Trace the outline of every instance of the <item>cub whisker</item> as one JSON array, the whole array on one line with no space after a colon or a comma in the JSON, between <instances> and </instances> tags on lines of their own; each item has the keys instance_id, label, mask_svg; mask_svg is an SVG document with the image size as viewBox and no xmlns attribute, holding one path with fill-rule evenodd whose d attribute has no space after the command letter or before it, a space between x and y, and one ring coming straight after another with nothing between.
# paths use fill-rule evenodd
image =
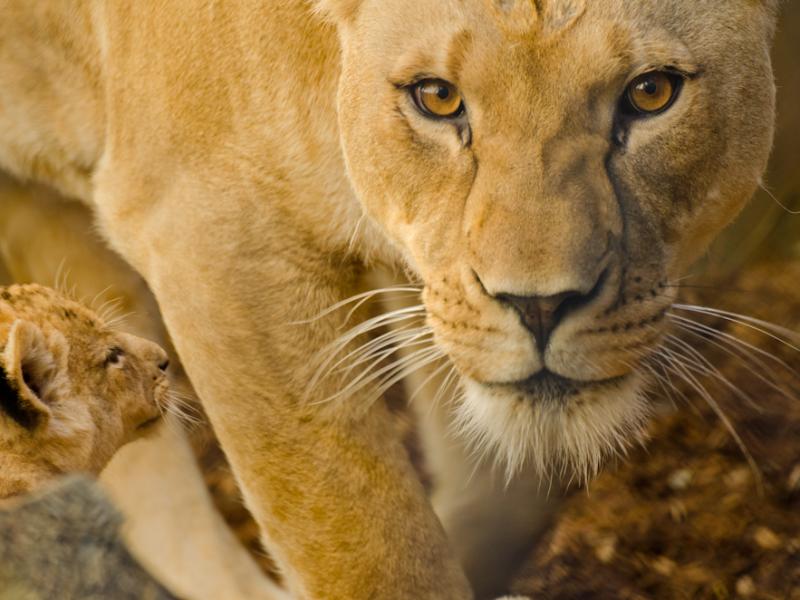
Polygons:
<instances>
[{"instance_id":1,"label":"cub whisker","mask_svg":"<svg viewBox=\"0 0 800 600\"><path fill-rule=\"evenodd\" d=\"M96 303L98 302L100 298L109 292L114 285L108 285L97 293L92 299L92 300L87 303L89 308L98 314L102 311L96 307Z\"/></svg>"}]
</instances>

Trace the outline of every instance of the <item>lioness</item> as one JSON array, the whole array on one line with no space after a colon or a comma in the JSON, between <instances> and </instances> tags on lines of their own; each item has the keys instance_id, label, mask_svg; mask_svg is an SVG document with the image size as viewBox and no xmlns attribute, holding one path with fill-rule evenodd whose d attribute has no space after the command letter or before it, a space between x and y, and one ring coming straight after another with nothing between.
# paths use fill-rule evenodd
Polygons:
<instances>
[{"instance_id":1,"label":"lioness","mask_svg":"<svg viewBox=\"0 0 800 600\"><path fill-rule=\"evenodd\" d=\"M415 315L427 322L401 344L435 341L435 349L412 354L410 366L449 357L464 389L454 417L470 439L502 457L511 473L531 463L541 472L592 474L606 456L636 438L648 412L642 363L659 341L678 278L750 197L762 174L771 143L775 93L768 54L776 0L464 0L458 1L360 0L122 3L3 0L0 4L0 165L18 177L44 181L90 205L107 240L144 276L155 293L186 370L203 401L271 550L296 596L322 598L467 598L472 592L380 403L370 401L397 373L347 378L347 360L364 370L359 336L343 333L350 311L328 309L349 298L364 267L380 263L405 269L422 288L422 305L371 323L381 325ZM466 520L444 515L457 540ZM316 359L335 350L345 359ZM497 523L518 513L501 509Z\"/></svg>"}]
</instances>

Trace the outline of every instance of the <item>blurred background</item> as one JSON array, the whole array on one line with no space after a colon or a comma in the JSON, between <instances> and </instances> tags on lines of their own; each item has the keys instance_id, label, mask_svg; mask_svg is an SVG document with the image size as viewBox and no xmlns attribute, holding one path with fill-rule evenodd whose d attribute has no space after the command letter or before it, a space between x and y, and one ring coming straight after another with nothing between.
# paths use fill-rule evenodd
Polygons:
<instances>
[{"instance_id":1,"label":"blurred background","mask_svg":"<svg viewBox=\"0 0 800 600\"><path fill-rule=\"evenodd\" d=\"M800 216L790 214L786 209L800 212L800 0L784 0L773 52L773 61L778 90L777 105L777 121L775 143L769 167L764 179L764 190L760 190L738 219L718 241L712 249L704 266L706 276L721 280L731 276L751 260L800 258Z\"/></svg>"}]
</instances>

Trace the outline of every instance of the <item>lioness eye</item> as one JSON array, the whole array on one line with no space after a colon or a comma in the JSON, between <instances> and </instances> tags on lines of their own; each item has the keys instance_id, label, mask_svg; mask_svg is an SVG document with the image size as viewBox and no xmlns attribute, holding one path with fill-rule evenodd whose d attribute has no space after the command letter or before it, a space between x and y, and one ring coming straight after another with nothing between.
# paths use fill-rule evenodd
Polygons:
<instances>
[{"instance_id":1,"label":"lioness eye","mask_svg":"<svg viewBox=\"0 0 800 600\"><path fill-rule=\"evenodd\" d=\"M106 356L104 363L106 366L119 363L124 353L124 351L119 347L116 346L111 348Z\"/></svg>"},{"instance_id":2,"label":"lioness eye","mask_svg":"<svg viewBox=\"0 0 800 600\"><path fill-rule=\"evenodd\" d=\"M417 107L424 115L441 118L453 118L459 116L463 111L463 101L458 89L451 83L438 79L427 79L419 82L412 86L411 92Z\"/></svg>"},{"instance_id":3,"label":"lioness eye","mask_svg":"<svg viewBox=\"0 0 800 600\"><path fill-rule=\"evenodd\" d=\"M670 107L677 95L682 79L676 74L660 71L651 71L636 78L629 84L626 91L625 102L628 112L637 113L641 115L653 115L664 111Z\"/></svg>"}]
</instances>

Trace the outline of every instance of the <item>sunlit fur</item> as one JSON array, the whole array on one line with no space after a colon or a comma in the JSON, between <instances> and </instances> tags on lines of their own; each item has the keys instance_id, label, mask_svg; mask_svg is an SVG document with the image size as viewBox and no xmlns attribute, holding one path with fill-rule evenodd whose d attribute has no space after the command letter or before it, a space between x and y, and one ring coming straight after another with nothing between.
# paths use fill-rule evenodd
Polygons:
<instances>
[{"instance_id":1,"label":"sunlit fur","mask_svg":"<svg viewBox=\"0 0 800 600\"><path fill-rule=\"evenodd\" d=\"M626 451L632 444L642 442L644 427L650 414L650 405L642 393L640 379L635 377L623 384L613 385L611 389L586 394L580 400L564 404L559 401L543 401L532 404L523 397L515 397L507 393L495 393L485 387L466 380L464 397L457 409L456 428L470 440L479 453L493 452L499 456L510 477L530 462L546 477L574 479L586 484L606 462L608 458Z\"/></svg>"},{"instance_id":2,"label":"sunlit fur","mask_svg":"<svg viewBox=\"0 0 800 600\"><path fill-rule=\"evenodd\" d=\"M437 350L414 357L420 364L442 351L478 393L470 392L470 422L509 442L501 455L533 455L517 446L519 433L500 434L519 383L545 367L567 378L584 381L628 376L661 338L674 292L664 282L676 280L750 197L761 178L771 143L775 96L769 59L775 2L758 0L447 0L360 0L200 2L72 3L10 1L1 19L0 164L17 177L44 180L93 207L101 234L141 273L156 296L170 334L243 488L243 493L292 591L303 597L465 598L470 592L383 405L369 402L371 390L324 377L309 398L308 384L321 370L316 358L348 329L340 310L305 326L296 325L354 294L365 266L381 262L408 271L424 288L421 298ZM563 463L591 470L614 438L635 438L642 400L633 391L596 398L590 385L564 404L586 401L606 419L584 433L596 444L594 460L575 443L549 444L542 464L561 466L566 449L585 457ZM547 349L538 348L503 294L545 296L567 291L588 294L602 272L603 286L555 330ZM685 79L680 98L661 116L621 125L618 100L633 77L652 69L677 69ZM414 106L407 89L420 77L438 77L456 84L467 108L459 124L425 118ZM530 417L546 399L529 393ZM537 429L533 420L511 426L518 432ZM361 339L351 339L343 354L354 352ZM587 414L579 411L575 432Z\"/></svg>"}]
</instances>

